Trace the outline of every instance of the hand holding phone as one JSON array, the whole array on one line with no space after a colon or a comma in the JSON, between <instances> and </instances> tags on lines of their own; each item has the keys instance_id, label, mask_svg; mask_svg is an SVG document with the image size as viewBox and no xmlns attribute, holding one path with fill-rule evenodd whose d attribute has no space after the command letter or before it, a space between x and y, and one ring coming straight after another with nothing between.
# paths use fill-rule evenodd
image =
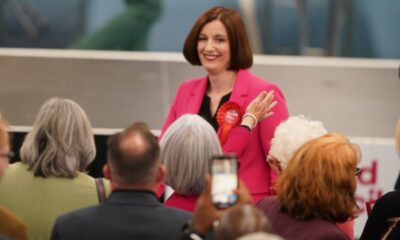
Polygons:
<instances>
[{"instance_id":1,"label":"hand holding phone","mask_svg":"<svg viewBox=\"0 0 400 240\"><path fill-rule=\"evenodd\" d=\"M226 209L217 209L212 201L212 185L212 181L211 176L207 176L205 180L205 187L202 193L199 197L196 206L193 217L192 227L198 233L204 235L208 232L212 230L213 224L220 216ZM243 182L239 180L238 183L238 188L234 191L237 193L237 197L236 204L251 204L252 200L251 196Z\"/></svg>"},{"instance_id":2,"label":"hand holding phone","mask_svg":"<svg viewBox=\"0 0 400 240\"><path fill-rule=\"evenodd\" d=\"M233 155L220 155L212 157L212 165L211 169L212 173L212 191L211 193L212 201L215 207L221 209L227 208L235 204L238 198L236 192L237 187L238 189L237 163L237 158Z\"/></svg>"}]
</instances>

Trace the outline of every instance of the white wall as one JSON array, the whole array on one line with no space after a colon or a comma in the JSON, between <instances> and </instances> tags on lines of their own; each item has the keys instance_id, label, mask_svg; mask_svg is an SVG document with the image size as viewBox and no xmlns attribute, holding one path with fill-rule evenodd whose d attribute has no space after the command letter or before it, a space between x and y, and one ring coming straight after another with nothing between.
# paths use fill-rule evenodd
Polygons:
<instances>
[{"instance_id":1,"label":"white wall","mask_svg":"<svg viewBox=\"0 0 400 240\"><path fill-rule=\"evenodd\" d=\"M0 49L0 109L13 125L31 125L38 109L44 100L52 96L68 97L77 101L88 113L95 128L122 128L134 121L147 121L153 129L159 129L166 115L177 88L182 81L205 74L200 67L193 67L185 62L181 54L177 53L106 52L100 51L51 50L7 49ZM399 61L389 60L379 60L274 56L256 56L252 72L277 84L285 94L290 114L303 114L322 121L329 130L341 132L350 136L363 137L393 137L394 127L400 111L400 82L398 78Z\"/></svg>"}]
</instances>

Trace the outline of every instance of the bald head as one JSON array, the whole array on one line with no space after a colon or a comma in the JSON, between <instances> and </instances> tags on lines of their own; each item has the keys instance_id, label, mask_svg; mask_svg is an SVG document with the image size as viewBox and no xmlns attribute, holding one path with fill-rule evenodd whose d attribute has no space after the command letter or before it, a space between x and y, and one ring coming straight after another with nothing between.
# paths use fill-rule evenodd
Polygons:
<instances>
[{"instance_id":1,"label":"bald head","mask_svg":"<svg viewBox=\"0 0 400 240\"><path fill-rule=\"evenodd\" d=\"M128 132L121 138L120 147L122 151L126 153L126 155L135 156L141 155L142 154L147 150L148 146L148 145L145 141L141 135L135 132L130 133Z\"/></svg>"},{"instance_id":2,"label":"bald head","mask_svg":"<svg viewBox=\"0 0 400 240\"><path fill-rule=\"evenodd\" d=\"M142 123L136 123L131 126L120 133L118 133L110 137L108 141L108 164L110 168L112 180L121 184L136 185L145 185L153 182L156 177L156 169L159 164L159 147L155 137L154 136L146 125Z\"/></svg>"}]
</instances>

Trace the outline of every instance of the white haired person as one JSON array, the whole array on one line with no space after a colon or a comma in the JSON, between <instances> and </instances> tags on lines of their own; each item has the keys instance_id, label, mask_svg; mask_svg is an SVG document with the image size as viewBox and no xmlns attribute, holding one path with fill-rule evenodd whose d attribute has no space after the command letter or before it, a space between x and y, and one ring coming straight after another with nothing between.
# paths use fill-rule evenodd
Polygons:
<instances>
[{"instance_id":1,"label":"white haired person","mask_svg":"<svg viewBox=\"0 0 400 240\"><path fill-rule=\"evenodd\" d=\"M173 189L174 193L166 200L165 205L182 209L193 212L197 198L204 188L204 178L209 171L211 158L215 155L223 153L216 133L211 125L200 116L193 114L185 114L175 121L168 129L165 133L160 143L161 151L161 158L166 167L166 175L164 179L165 183Z\"/></svg>"},{"instance_id":2,"label":"white haired person","mask_svg":"<svg viewBox=\"0 0 400 240\"><path fill-rule=\"evenodd\" d=\"M289 160L293 155L295 151L299 149L301 145L310 140L321 136L327 133L327 132L322 123L323 122L310 120L302 115L292 116L278 126L275 131L274 136L271 141L271 146L267 161L275 173L279 175L286 166Z\"/></svg>"},{"instance_id":3,"label":"white haired person","mask_svg":"<svg viewBox=\"0 0 400 240\"><path fill-rule=\"evenodd\" d=\"M268 156L267 161L275 173L279 176L284 171L289 161L301 146L309 141L325 135L328 132L320 121L311 120L302 115L289 117L289 119L283 122L277 127L272 140L271 141L271 148ZM337 225L346 235L350 239L354 239L354 221L351 219L343 223L338 223ZM270 192L276 192L273 188Z\"/></svg>"},{"instance_id":4,"label":"white haired person","mask_svg":"<svg viewBox=\"0 0 400 240\"><path fill-rule=\"evenodd\" d=\"M2 179L0 186L0 204L16 213L27 225L29 239L50 239L51 230L56 218L63 213L98 203L98 198L95 180L84 172L86 168L94 159L96 152L91 124L86 114L78 104L69 99L51 98L42 105L31 130L27 135L20 149L21 161L10 165ZM106 183L106 189L110 188Z\"/></svg>"}]
</instances>

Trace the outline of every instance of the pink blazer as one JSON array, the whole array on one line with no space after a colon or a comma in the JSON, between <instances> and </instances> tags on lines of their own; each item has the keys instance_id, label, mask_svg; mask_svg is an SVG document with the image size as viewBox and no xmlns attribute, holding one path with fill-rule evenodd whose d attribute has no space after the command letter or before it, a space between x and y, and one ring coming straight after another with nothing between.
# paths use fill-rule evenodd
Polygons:
<instances>
[{"instance_id":1,"label":"pink blazer","mask_svg":"<svg viewBox=\"0 0 400 240\"><path fill-rule=\"evenodd\" d=\"M227 153L235 153L239 160L239 176L246 185L253 196L253 201L256 202L264 196L269 195L272 182L276 177L265 160L270 148L270 141L274 134L275 129L280 123L288 118L288 112L284 96L278 87L274 84L266 81L252 74L246 70L239 70L235 82L229 101L233 101L239 104L245 112L248 105L262 90L275 92L275 99L278 103L273 110L275 115L260 122L251 132L242 127L237 127L232 130L227 141L223 147L223 151ZM198 114L201 104L206 93L206 89L208 84L208 76L194 79L181 83L171 107L167 118L162 127L161 137L168 127L179 117L187 113Z\"/></svg>"},{"instance_id":2,"label":"pink blazer","mask_svg":"<svg viewBox=\"0 0 400 240\"><path fill-rule=\"evenodd\" d=\"M164 203L164 205L171 207L182 209L190 212L194 212L195 206L196 206L196 202L198 198L198 195L190 195L192 196L177 194L179 193L174 192Z\"/></svg>"}]
</instances>

